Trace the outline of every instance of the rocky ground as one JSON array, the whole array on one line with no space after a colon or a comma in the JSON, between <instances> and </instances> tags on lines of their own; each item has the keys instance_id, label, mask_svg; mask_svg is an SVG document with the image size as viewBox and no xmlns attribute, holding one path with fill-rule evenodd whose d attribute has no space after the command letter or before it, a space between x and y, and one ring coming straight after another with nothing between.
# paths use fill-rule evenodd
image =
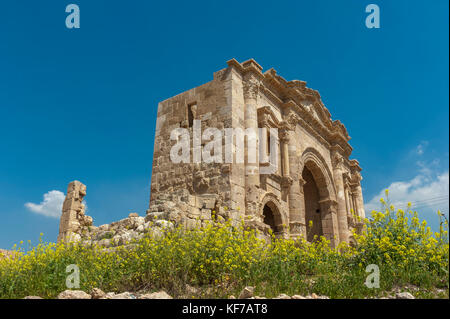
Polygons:
<instances>
[{"instance_id":1,"label":"rocky ground","mask_svg":"<svg viewBox=\"0 0 450 319\"><path fill-rule=\"evenodd\" d=\"M57 299L174 299L164 291L150 293L146 292L126 292L118 293L110 292L106 293L96 287L89 293L79 290L65 290L58 295ZM233 295L230 295L228 299L268 299L254 294L254 287L248 286L243 289L237 298ZM409 292L396 288L386 296L379 299L415 299L415 297ZM313 293L305 296L299 295L294 295L290 296L286 294L281 294L272 299L331 299L327 296L323 296ZM198 292L196 288L188 286L187 289L191 294ZM23 299L44 299L38 296L28 296ZM181 299L190 299L186 297ZM412 287L408 287L409 290Z\"/></svg>"}]
</instances>

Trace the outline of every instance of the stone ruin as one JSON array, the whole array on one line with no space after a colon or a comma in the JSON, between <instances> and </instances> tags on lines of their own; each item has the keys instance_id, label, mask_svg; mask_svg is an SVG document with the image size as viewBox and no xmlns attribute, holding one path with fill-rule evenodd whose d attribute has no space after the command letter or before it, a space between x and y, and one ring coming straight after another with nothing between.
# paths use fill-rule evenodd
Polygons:
<instances>
[{"instance_id":1,"label":"stone ruin","mask_svg":"<svg viewBox=\"0 0 450 319\"><path fill-rule=\"evenodd\" d=\"M86 194L86 187L79 182L70 182L63 210L58 241L83 240L89 242L95 241L107 246L126 243L130 239L142 237L145 232L151 231L157 235L166 227L181 225L188 229L201 226L208 222L222 223L226 221L236 224L243 220L248 227L259 230L264 237L271 230L276 236L284 238L304 238L311 242L317 236L325 236L334 247L340 242L352 242L351 230L362 231L361 219L365 217L361 181L361 168L357 160L348 158L353 150L348 142L350 138L344 125L340 121L331 119L331 114L324 105L318 92L306 87L306 82L297 80L287 81L272 69L262 72L262 67L253 59L240 63L233 59L227 62L227 68L215 72L212 81L158 103L151 184L150 204L145 218L134 214L120 221L98 227L92 226L92 219L84 214L83 198ZM277 129L280 138L276 145L277 169L269 174L261 173L268 164L248 161L248 138L245 142L245 163L205 162L194 161L193 151L204 146L208 141L202 140L200 145L190 142L189 163L173 163L170 158L171 149L177 141L171 139L171 132L176 129L183 129L189 133L192 140L194 125L201 120L201 130L208 128ZM269 152L268 143L257 143L257 157ZM233 148L232 158L237 155Z\"/></svg>"},{"instance_id":2,"label":"stone ruin","mask_svg":"<svg viewBox=\"0 0 450 319\"><path fill-rule=\"evenodd\" d=\"M350 138L345 127L340 121L331 119L331 114L325 106L318 91L306 87L306 82L297 80L286 81L273 68L263 72L263 68L253 59L240 63L232 58L226 68L215 72L211 81L158 103L151 185L150 208L169 199L183 212L177 218L188 228L210 218L213 210L222 218L236 222L243 218L247 226L257 229L265 235L271 230L279 237L295 239L301 237L311 241L317 236L325 236L334 246L341 242L352 242L352 229L360 230L362 226L361 220L365 215L361 185L361 168L357 160L349 158L352 148L348 142ZM275 170L267 174L267 167L272 164L257 159L272 156L271 136L245 136L245 163L238 162L235 144L231 148L231 162L226 161L226 140L218 141L225 149L219 161L210 163L195 158L195 152L205 148L214 138L202 136L207 128L215 128L223 132L228 128L256 131L260 128L277 129L279 138L275 145L277 165ZM178 140L172 140L173 131L189 132L189 159L176 164L171 158L171 151ZM249 161L249 141L256 141L256 161ZM201 143L194 142L196 126L201 129ZM231 140L239 138L235 134Z\"/></svg>"},{"instance_id":3,"label":"stone ruin","mask_svg":"<svg viewBox=\"0 0 450 319\"><path fill-rule=\"evenodd\" d=\"M85 206L83 203L83 199L86 194L86 186L78 181L72 181L68 186L66 197L63 204L58 238L58 242L63 241L77 241L81 239L80 235L83 228L92 226L93 221L92 217L85 215Z\"/></svg>"},{"instance_id":4,"label":"stone ruin","mask_svg":"<svg viewBox=\"0 0 450 319\"><path fill-rule=\"evenodd\" d=\"M86 186L77 180L69 183L67 194L63 205L59 231L58 242L80 242L87 245L94 244L107 248L132 244L133 240L138 240L142 238L148 233L154 237L162 236L165 230L171 229L183 221L183 213L180 206L176 204L184 199L174 195L169 196L163 201L157 200L149 209L145 218L135 213L130 213L128 217L118 221L98 226L94 226L92 217L86 215L83 199L86 194ZM202 221L211 220L211 215L205 215L203 219L198 219L199 223L192 224L190 228L202 225Z\"/></svg>"}]
</instances>

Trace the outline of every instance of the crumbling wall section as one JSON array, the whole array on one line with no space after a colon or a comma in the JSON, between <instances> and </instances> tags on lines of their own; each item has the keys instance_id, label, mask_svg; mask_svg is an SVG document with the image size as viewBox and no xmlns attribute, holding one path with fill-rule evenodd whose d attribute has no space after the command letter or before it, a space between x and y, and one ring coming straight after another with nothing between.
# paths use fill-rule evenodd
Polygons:
<instances>
[{"instance_id":1,"label":"crumbling wall section","mask_svg":"<svg viewBox=\"0 0 450 319\"><path fill-rule=\"evenodd\" d=\"M93 221L90 216L85 215L85 206L83 203L83 199L86 194L86 186L78 181L72 181L68 186L66 197L63 204L58 238L58 242L77 241L81 239L81 233L83 228L91 226Z\"/></svg>"}]
</instances>

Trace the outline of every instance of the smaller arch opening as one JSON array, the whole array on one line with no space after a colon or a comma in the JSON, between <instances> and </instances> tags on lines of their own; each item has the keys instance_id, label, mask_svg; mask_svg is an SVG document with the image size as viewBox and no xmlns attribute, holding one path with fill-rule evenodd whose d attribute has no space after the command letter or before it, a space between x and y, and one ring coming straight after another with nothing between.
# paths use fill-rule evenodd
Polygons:
<instances>
[{"instance_id":1,"label":"smaller arch opening","mask_svg":"<svg viewBox=\"0 0 450 319\"><path fill-rule=\"evenodd\" d=\"M281 222L281 217L276 205L269 201L264 205L263 212L263 222L271 228L274 234L276 234L282 231L281 226L280 228Z\"/></svg>"},{"instance_id":2,"label":"smaller arch opening","mask_svg":"<svg viewBox=\"0 0 450 319\"><path fill-rule=\"evenodd\" d=\"M273 231L275 232L276 228L275 226L274 215L270 207L266 204L264 207L263 212L264 219L264 223L270 226Z\"/></svg>"},{"instance_id":3,"label":"smaller arch opening","mask_svg":"<svg viewBox=\"0 0 450 319\"><path fill-rule=\"evenodd\" d=\"M321 210L319 202L321 198L320 191L318 187L315 179L311 171L305 165L302 175L303 180L304 178L305 183L303 187L304 189L305 211L305 219L307 230L307 240L311 242L314 240L315 236L318 238L323 235Z\"/></svg>"}]
</instances>

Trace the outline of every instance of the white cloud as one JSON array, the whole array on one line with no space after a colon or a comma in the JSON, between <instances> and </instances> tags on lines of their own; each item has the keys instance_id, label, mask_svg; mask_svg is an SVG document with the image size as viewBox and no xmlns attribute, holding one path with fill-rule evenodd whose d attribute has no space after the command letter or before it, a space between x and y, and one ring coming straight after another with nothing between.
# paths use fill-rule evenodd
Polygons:
<instances>
[{"instance_id":1,"label":"white cloud","mask_svg":"<svg viewBox=\"0 0 450 319\"><path fill-rule=\"evenodd\" d=\"M443 171L439 170L440 162L438 158L431 161L419 160L415 162L418 167L416 176L409 180L392 182L390 185L383 189L368 202L364 204L366 212L370 212L374 210L380 211L381 207L380 198L386 199L385 190L389 189L389 202L394 205L396 209L407 209L408 202L411 202L413 210L417 211L422 218L426 215L435 219L437 210L439 210L448 216L449 210L449 170ZM415 156L422 156L429 143L428 141L423 141L414 149Z\"/></svg>"},{"instance_id":2,"label":"white cloud","mask_svg":"<svg viewBox=\"0 0 450 319\"><path fill-rule=\"evenodd\" d=\"M425 150L429 143L428 141L424 141L420 143L416 148L416 153L419 155L423 155Z\"/></svg>"},{"instance_id":3,"label":"white cloud","mask_svg":"<svg viewBox=\"0 0 450 319\"><path fill-rule=\"evenodd\" d=\"M24 206L32 212L43 215L48 217L59 218L62 212L62 207L65 197L64 192L53 190L48 192L43 195L43 201L39 204L28 202Z\"/></svg>"},{"instance_id":4,"label":"white cloud","mask_svg":"<svg viewBox=\"0 0 450 319\"><path fill-rule=\"evenodd\" d=\"M433 175L430 171L426 170L422 167L418 175L408 181L399 181L391 183L387 188L389 191L389 197L390 203L394 205L398 209L406 209L408 202L411 202L413 210L420 212L429 213L440 210L448 216L449 208L449 171ZM368 202L364 205L367 212L374 210L380 210L381 206L380 202L380 198L385 198L384 188Z\"/></svg>"}]
</instances>

